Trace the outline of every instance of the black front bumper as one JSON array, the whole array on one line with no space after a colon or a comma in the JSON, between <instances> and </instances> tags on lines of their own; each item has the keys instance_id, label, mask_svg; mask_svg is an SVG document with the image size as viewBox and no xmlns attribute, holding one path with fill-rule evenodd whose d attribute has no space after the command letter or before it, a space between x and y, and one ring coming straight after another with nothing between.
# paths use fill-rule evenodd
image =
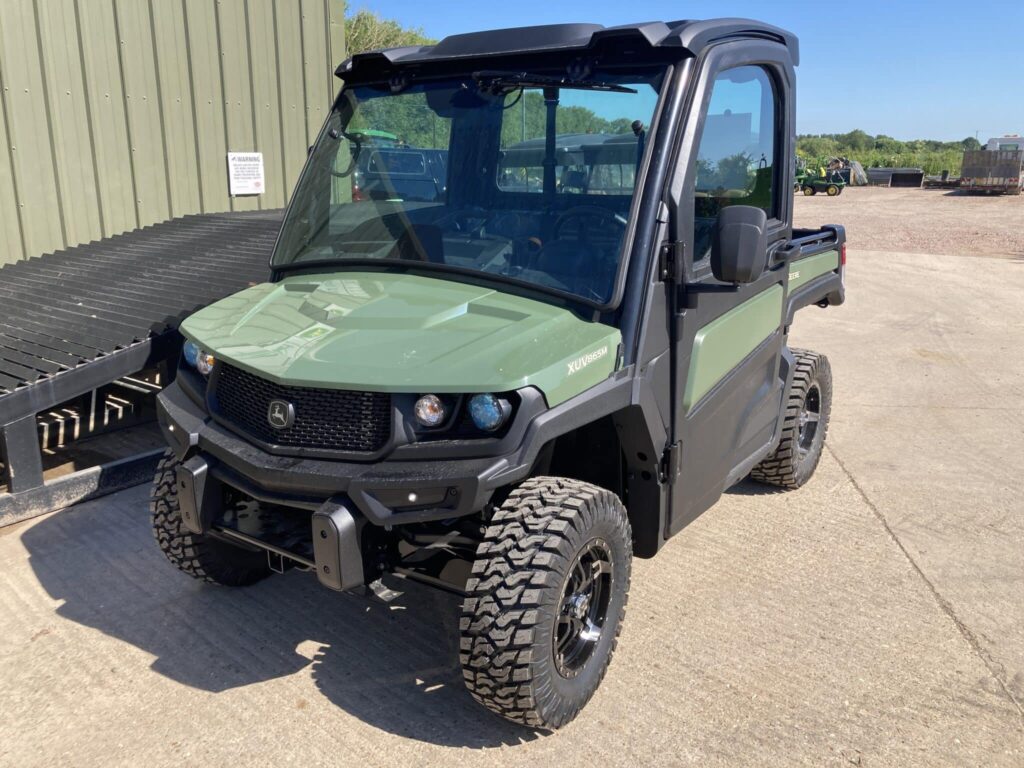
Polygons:
<instances>
[{"instance_id":1,"label":"black front bumper","mask_svg":"<svg viewBox=\"0 0 1024 768\"><path fill-rule=\"evenodd\" d=\"M178 494L185 526L198 533L211 532L238 541L239 534L214 523L221 515L226 486L260 502L312 512L312 558L291 557L316 572L322 584L335 589L350 589L363 583L364 576L361 544L368 525L384 531L400 525L455 519L482 511L495 492L528 476L544 446L559 436L626 407L630 402L632 378L624 370L576 398L542 412L528 420L518 438L503 447L511 452L482 457L385 460L365 463L271 454L218 424L176 381L158 395L158 419L167 441L181 463L178 472ZM251 540L247 543L290 558L264 541Z\"/></svg>"},{"instance_id":2,"label":"black front bumper","mask_svg":"<svg viewBox=\"0 0 1024 768\"><path fill-rule=\"evenodd\" d=\"M314 510L330 499L342 500L355 508L371 525L386 526L442 520L471 514L484 508L495 490L526 475L530 467L520 464L521 452L502 457L363 463L273 455L264 451L216 423L175 383L158 396L158 419L166 439L181 462L200 454L215 478L260 501Z\"/></svg>"},{"instance_id":3,"label":"black front bumper","mask_svg":"<svg viewBox=\"0 0 1024 768\"><path fill-rule=\"evenodd\" d=\"M158 418L165 437L180 462L177 471L177 494L184 527L196 534L209 534L266 550L272 556L287 558L316 572L321 584L336 590L348 590L363 585L366 579L362 555L363 530L367 524L386 529L396 525L445 520L472 514L484 508L495 489L526 475L530 467L518 464L515 456L451 460L352 462L273 455L250 443L218 424L175 382L158 395ZM299 555L219 522L225 509L225 486L263 503L310 510L312 557Z\"/></svg>"}]
</instances>

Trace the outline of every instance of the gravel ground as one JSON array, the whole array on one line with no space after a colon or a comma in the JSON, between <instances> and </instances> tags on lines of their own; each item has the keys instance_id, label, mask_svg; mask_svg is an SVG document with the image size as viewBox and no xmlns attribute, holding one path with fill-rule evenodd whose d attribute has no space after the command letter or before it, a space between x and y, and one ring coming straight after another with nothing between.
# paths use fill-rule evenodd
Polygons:
<instances>
[{"instance_id":1,"label":"gravel ground","mask_svg":"<svg viewBox=\"0 0 1024 768\"><path fill-rule=\"evenodd\" d=\"M938 190L871 188L850 188L834 199L819 195L810 197L796 196L795 227L816 227L825 221L846 225L849 247L857 249L962 255L1024 257L1024 196L985 196L965 195Z\"/></svg>"}]
</instances>

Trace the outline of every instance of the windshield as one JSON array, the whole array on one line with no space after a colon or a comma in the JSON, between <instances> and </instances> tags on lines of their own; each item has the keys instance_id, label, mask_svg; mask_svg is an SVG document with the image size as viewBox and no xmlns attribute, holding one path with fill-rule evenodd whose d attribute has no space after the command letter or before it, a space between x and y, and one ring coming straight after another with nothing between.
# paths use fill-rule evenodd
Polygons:
<instances>
[{"instance_id":1,"label":"windshield","mask_svg":"<svg viewBox=\"0 0 1024 768\"><path fill-rule=\"evenodd\" d=\"M317 141L293 197L273 259L274 268L367 266L373 264L461 270L573 295L598 305L612 299L639 164L659 93L660 72L597 74L575 84L539 74L489 72L404 87L396 83L345 88Z\"/></svg>"}]
</instances>

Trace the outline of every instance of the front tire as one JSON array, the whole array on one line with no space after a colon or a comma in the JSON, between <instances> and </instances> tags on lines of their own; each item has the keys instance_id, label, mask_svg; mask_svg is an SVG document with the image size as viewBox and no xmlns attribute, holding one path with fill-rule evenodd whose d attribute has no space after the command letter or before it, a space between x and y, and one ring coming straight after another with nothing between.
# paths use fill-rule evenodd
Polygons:
<instances>
[{"instance_id":1,"label":"front tire","mask_svg":"<svg viewBox=\"0 0 1024 768\"><path fill-rule=\"evenodd\" d=\"M812 186L807 185L802 188L803 195L808 196L812 196L816 194L816 189Z\"/></svg>"},{"instance_id":2,"label":"front tire","mask_svg":"<svg viewBox=\"0 0 1024 768\"><path fill-rule=\"evenodd\" d=\"M247 550L207 536L194 534L184 527L178 503L176 470L179 463L169 449L159 462L152 489L150 507L153 532L158 545L170 563L192 577L206 582L227 586L246 586L261 580L271 574L265 553Z\"/></svg>"},{"instance_id":3,"label":"front tire","mask_svg":"<svg viewBox=\"0 0 1024 768\"><path fill-rule=\"evenodd\" d=\"M496 512L480 545L467 588L460 623L460 660L466 685L475 699L493 712L522 725L555 729L573 720L597 690L615 649L627 602L631 563L631 531L625 510L615 494L591 484L562 478L536 477L523 482Z\"/></svg>"},{"instance_id":4,"label":"front tire","mask_svg":"<svg viewBox=\"0 0 1024 768\"><path fill-rule=\"evenodd\" d=\"M760 462L751 472L751 479L790 490L803 486L814 473L822 454L830 417L832 393L832 375L828 357L810 351L793 349L796 365L786 407L781 440L775 452Z\"/></svg>"}]
</instances>

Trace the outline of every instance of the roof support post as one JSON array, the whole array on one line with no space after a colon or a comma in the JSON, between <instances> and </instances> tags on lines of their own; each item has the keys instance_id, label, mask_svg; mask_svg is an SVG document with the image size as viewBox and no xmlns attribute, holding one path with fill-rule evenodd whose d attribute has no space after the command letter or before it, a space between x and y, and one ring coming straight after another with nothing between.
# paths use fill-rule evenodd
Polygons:
<instances>
[{"instance_id":1,"label":"roof support post","mask_svg":"<svg viewBox=\"0 0 1024 768\"><path fill-rule=\"evenodd\" d=\"M557 88L544 88L544 97L546 112L545 156L543 162L543 194L547 205L553 205L556 193L556 167L557 109L559 102L559 92Z\"/></svg>"}]
</instances>

